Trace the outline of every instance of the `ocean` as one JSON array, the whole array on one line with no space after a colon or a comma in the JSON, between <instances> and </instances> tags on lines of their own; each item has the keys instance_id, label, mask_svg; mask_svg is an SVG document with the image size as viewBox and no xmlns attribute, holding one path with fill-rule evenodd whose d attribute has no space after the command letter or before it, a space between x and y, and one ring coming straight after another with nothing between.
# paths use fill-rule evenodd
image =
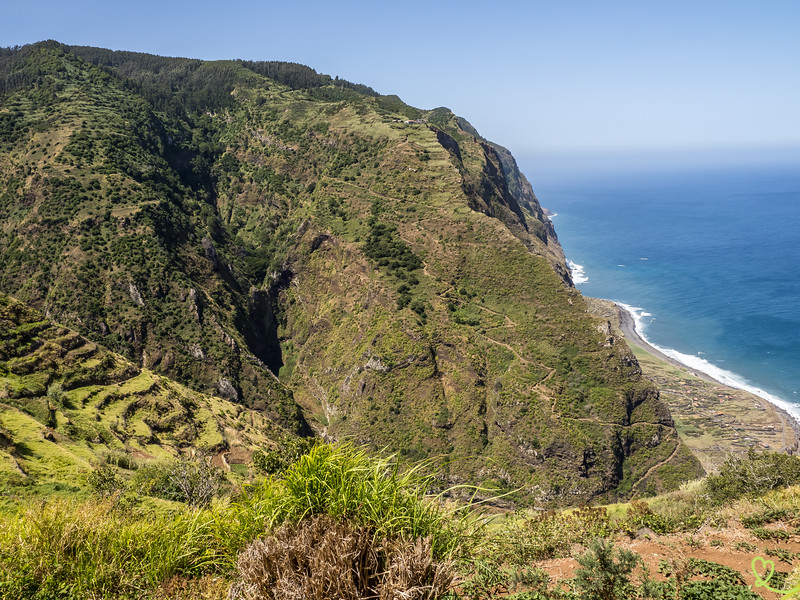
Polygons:
<instances>
[{"instance_id":1,"label":"ocean","mask_svg":"<svg viewBox=\"0 0 800 600\"><path fill-rule=\"evenodd\" d=\"M570 264L576 286L584 295L609 299L628 306L635 316L639 333L651 344L685 364L730 385L748 390L781 406L800 419L800 168L764 167L621 172L577 176L564 172L556 176L532 178L539 201L556 215L551 218Z\"/></svg>"}]
</instances>

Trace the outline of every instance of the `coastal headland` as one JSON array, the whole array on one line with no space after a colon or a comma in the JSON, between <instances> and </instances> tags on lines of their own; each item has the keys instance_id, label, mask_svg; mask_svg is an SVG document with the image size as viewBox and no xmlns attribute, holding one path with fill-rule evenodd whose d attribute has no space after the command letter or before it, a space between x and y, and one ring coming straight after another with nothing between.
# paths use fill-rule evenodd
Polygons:
<instances>
[{"instance_id":1,"label":"coastal headland","mask_svg":"<svg viewBox=\"0 0 800 600\"><path fill-rule=\"evenodd\" d=\"M586 298L591 313L609 321L615 334L624 338L636 357L645 375L659 387L661 399L669 406L679 435L699 460L706 471L713 473L730 454L744 453L751 449L796 452L800 441L800 425L788 412L764 399L749 392L726 385L697 370L682 364L646 342L636 331L633 317L622 307L610 301Z\"/></svg>"}]
</instances>

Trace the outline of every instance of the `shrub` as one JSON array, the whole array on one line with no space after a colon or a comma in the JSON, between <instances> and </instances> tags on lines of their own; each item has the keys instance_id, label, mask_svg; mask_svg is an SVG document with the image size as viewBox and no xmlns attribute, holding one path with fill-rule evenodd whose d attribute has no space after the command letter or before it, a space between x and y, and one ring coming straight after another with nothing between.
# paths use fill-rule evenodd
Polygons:
<instances>
[{"instance_id":1,"label":"shrub","mask_svg":"<svg viewBox=\"0 0 800 600\"><path fill-rule=\"evenodd\" d=\"M776 452L767 452L759 453L751 448L745 457L731 456L723 464L717 474L707 476L705 486L705 493L711 502L716 505L743 497L755 497L773 489L784 487L800 482L800 458Z\"/></svg>"},{"instance_id":2,"label":"shrub","mask_svg":"<svg viewBox=\"0 0 800 600\"><path fill-rule=\"evenodd\" d=\"M170 500L176 499L179 492L170 482L169 477L172 462L163 461L153 461L145 464L139 468L130 483L130 486L140 494Z\"/></svg>"},{"instance_id":3,"label":"shrub","mask_svg":"<svg viewBox=\"0 0 800 600\"><path fill-rule=\"evenodd\" d=\"M308 453L318 442L318 438L288 438L276 449L270 449L258 450L254 452L252 459L254 467L263 474L276 475L283 473L302 456Z\"/></svg>"},{"instance_id":4,"label":"shrub","mask_svg":"<svg viewBox=\"0 0 800 600\"><path fill-rule=\"evenodd\" d=\"M374 537L368 527L353 527L347 521L339 522L323 514L297 524L286 524L268 538L256 540L241 553L237 562L238 581L232 586L229 597L233 600L277 600L287 598L302 598L310 600L345 600L409 598L422 600L437 598L449 587L453 574L448 564L433 561L430 539L420 539L415 542L404 542L396 538L380 540Z\"/></svg>"},{"instance_id":5,"label":"shrub","mask_svg":"<svg viewBox=\"0 0 800 600\"><path fill-rule=\"evenodd\" d=\"M590 545L588 551L576 560L581 565L575 572L574 584L581 594L581 598L585 600L616 600L630 597L633 593L635 588L631 582L631 575L634 569L641 564L641 559L638 555L631 551L623 549L615 550L612 542L599 538Z\"/></svg>"},{"instance_id":6,"label":"shrub","mask_svg":"<svg viewBox=\"0 0 800 600\"><path fill-rule=\"evenodd\" d=\"M196 455L190 458L178 460L174 465L170 473L170 481L179 492L178 500L186 503L190 506L196 507L208 505L213 498L217 496L225 480L223 472L212 466L209 459L202 455Z\"/></svg>"},{"instance_id":7,"label":"shrub","mask_svg":"<svg viewBox=\"0 0 800 600\"><path fill-rule=\"evenodd\" d=\"M652 529L655 533L662 534L669 532L673 529L667 518L652 511L649 506L645 501L633 500L630 504L626 517L627 523L632 534L638 530L645 527Z\"/></svg>"},{"instance_id":8,"label":"shrub","mask_svg":"<svg viewBox=\"0 0 800 600\"><path fill-rule=\"evenodd\" d=\"M126 485L125 481L119 473L117 468L108 464L97 466L92 470L87 477L87 482L94 492L102 496L110 496L125 489Z\"/></svg>"},{"instance_id":9,"label":"shrub","mask_svg":"<svg viewBox=\"0 0 800 600\"><path fill-rule=\"evenodd\" d=\"M566 554L572 545L578 543L585 543L596 538L609 536L620 531L620 524L611 520L606 509L601 507L584 507L570 513L538 512L528 518L510 521L500 533L498 538L506 550L505 559L516 564L521 564L527 561L554 557Z\"/></svg>"},{"instance_id":10,"label":"shrub","mask_svg":"<svg viewBox=\"0 0 800 600\"><path fill-rule=\"evenodd\" d=\"M211 465L207 457L198 454L191 457L186 457L167 462L156 462L140 467L133 479L132 485L139 493L168 500L184 502L193 507L201 507L207 505L220 491L225 481L225 477L222 471Z\"/></svg>"},{"instance_id":11,"label":"shrub","mask_svg":"<svg viewBox=\"0 0 800 600\"><path fill-rule=\"evenodd\" d=\"M75 408L59 383L53 383L48 386L47 393L48 398L51 409L67 408L70 409Z\"/></svg>"}]
</instances>

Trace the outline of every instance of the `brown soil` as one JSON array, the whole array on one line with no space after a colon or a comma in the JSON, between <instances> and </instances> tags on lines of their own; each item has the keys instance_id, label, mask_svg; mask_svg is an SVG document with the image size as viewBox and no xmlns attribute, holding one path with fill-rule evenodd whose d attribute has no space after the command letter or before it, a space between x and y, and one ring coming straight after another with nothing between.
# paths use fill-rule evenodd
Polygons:
<instances>
[{"instance_id":1,"label":"brown soil","mask_svg":"<svg viewBox=\"0 0 800 600\"><path fill-rule=\"evenodd\" d=\"M751 570L753 558L760 557L774 562L776 571L788 573L800 565L800 560L795 559L792 565L767 554L766 550L779 548L797 554L800 550L800 542L796 536L789 542L764 541L757 538L739 523L733 523L730 527L719 529L705 526L693 534L680 534L657 536L635 540L625 539L616 540L615 546L632 550L641 556L651 576L659 580L666 579L659 571L660 561L678 564L690 558L704 559L727 566L741 573L748 586L767 600L774 600L783 597L762 588L754 588L755 577ZM543 561L535 565L546 571L554 583L572 577L579 563L572 557ZM586 549L576 545L572 556L580 556ZM786 528L774 524L771 528Z\"/></svg>"}]
</instances>

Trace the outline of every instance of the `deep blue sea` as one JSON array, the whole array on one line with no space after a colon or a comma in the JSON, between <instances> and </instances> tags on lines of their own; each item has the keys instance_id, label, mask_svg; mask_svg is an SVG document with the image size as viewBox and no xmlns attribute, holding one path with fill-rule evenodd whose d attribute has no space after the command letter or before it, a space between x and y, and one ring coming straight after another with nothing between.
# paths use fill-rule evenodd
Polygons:
<instances>
[{"instance_id":1,"label":"deep blue sea","mask_svg":"<svg viewBox=\"0 0 800 600\"><path fill-rule=\"evenodd\" d=\"M568 259L573 262L573 278L584 295L614 300L634 308L640 333L654 345L691 366L729 384L748 389L791 410L793 414L800 417L800 168L741 168L624 173L532 178L541 204L557 214L552 219Z\"/></svg>"}]
</instances>

